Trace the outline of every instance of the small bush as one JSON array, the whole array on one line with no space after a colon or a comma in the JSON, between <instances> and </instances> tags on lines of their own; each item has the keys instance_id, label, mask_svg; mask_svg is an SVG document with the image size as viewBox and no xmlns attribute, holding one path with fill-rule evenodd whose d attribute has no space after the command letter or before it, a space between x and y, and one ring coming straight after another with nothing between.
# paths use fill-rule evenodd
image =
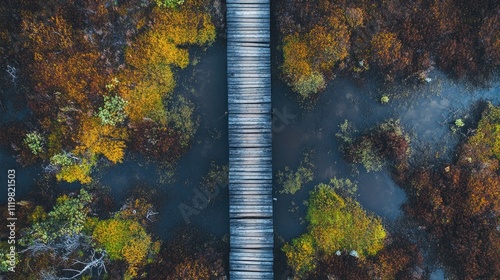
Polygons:
<instances>
[{"instance_id":1,"label":"small bush","mask_svg":"<svg viewBox=\"0 0 500 280\"><path fill-rule=\"evenodd\" d=\"M125 110L126 105L127 106L128 102L119 96L115 96L111 97L107 96L104 96L104 106L99 108L98 116L101 120L102 124L107 125L115 125L124 122L127 116Z\"/></svg>"},{"instance_id":2,"label":"small bush","mask_svg":"<svg viewBox=\"0 0 500 280\"><path fill-rule=\"evenodd\" d=\"M306 98L321 91L325 88L326 84L324 78L322 74L318 72L314 72L310 74L312 75L302 77L295 83L293 85L294 91L298 92L302 98Z\"/></svg>"},{"instance_id":3,"label":"small bush","mask_svg":"<svg viewBox=\"0 0 500 280\"><path fill-rule=\"evenodd\" d=\"M43 144L44 140L42 135L40 133L36 132L27 133L23 143L28 146L31 151L34 155L37 155L43 151Z\"/></svg>"},{"instance_id":4,"label":"small bush","mask_svg":"<svg viewBox=\"0 0 500 280\"><path fill-rule=\"evenodd\" d=\"M169 8L175 8L183 4L184 2L184 0L155 0L157 5L160 7Z\"/></svg>"},{"instance_id":5,"label":"small bush","mask_svg":"<svg viewBox=\"0 0 500 280\"><path fill-rule=\"evenodd\" d=\"M390 99L389 98L387 95L383 95L380 100L382 104L384 104L388 103Z\"/></svg>"}]
</instances>

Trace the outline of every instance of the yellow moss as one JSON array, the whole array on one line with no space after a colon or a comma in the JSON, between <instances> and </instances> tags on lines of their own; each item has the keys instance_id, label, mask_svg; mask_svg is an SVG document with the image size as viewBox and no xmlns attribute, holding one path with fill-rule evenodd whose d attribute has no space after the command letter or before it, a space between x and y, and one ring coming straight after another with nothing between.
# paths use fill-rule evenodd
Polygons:
<instances>
[{"instance_id":1,"label":"yellow moss","mask_svg":"<svg viewBox=\"0 0 500 280\"><path fill-rule=\"evenodd\" d=\"M91 169L93 165L89 160L84 159L82 162L83 163L67 166L62 167L60 171L56 176L57 180L66 181L70 183L78 181L83 184L87 184L91 182L92 178L90 176Z\"/></svg>"},{"instance_id":2,"label":"yellow moss","mask_svg":"<svg viewBox=\"0 0 500 280\"><path fill-rule=\"evenodd\" d=\"M120 94L128 102L127 113L131 121L136 122L149 118L159 122L164 122L166 115L164 101L173 90L175 86L175 81L173 71L176 67L183 69L189 65L189 54L185 46L194 44L201 45L212 43L215 39L215 28L208 14L199 12L193 2L177 9L164 9L154 8L153 13L154 23L151 29L146 31L125 51L126 62L134 71L124 71L120 80L128 87L121 87Z\"/></svg>"},{"instance_id":3,"label":"yellow moss","mask_svg":"<svg viewBox=\"0 0 500 280\"><path fill-rule=\"evenodd\" d=\"M162 32L164 32L165 38L176 45L195 44L201 45L206 44L212 44L215 40L215 27L211 21L209 14L197 11L191 7L189 5L180 9L172 10L159 9L157 8L153 11L156 22L156 28Z\"/></svg>"},{"instance_id":4,"label":"yellow moss","mask_svg":"<svg viewBox=\"0 0 500 280\"><path fill-rule=\"evenodd\" d=\"M144 228L136 221L118 219L114 218L98 222L93 232L93 236L96 242L106 250L111 260L125 260L128 264L128 268L125 274L129 277L133 277L137 276L137 272L146 262L146 257L150 250L152 245L151 238L146 232Z\"/></svg>"},{"instance_id":5,"label":"yellow moss","mask_svg":"<svg viewBox=\"0 0 500 280\"><path fill-rule=\"evenodd\" d=\"M127 90L123 91L122 96L129 104L126 108L126 112L132 122L138 122L147 117L160 122L164 121L166 115L163 100L165 93L162 94L162 87L160 87L155 83L141 82L132 90ZM165 91L167 88L163 88Z\"/></svg>"},{"instance_id":6,"label":"yellow moss","mask_svg":"<svg viewBox=\"0 0 500 280\"><path fill-rule=\"evenodd\" d=\"M300 275L308 272L313 269L320 255L327 257L334 255L337 250L355 250L361 259L374 255L383 248L386 236L386 232L382 224L381 219L366 212L359 203L350 198L344 198L335 193L331 186L323 184L319 184L311 193L308 203L308 208L307 219L309 222L308 232L284 246L283 249L287 257L289 265Z\"/></svg>"},{"instance_id":7,"label":"yellow moss","mask_svg":"<svg viewBox=\"0 0 500 280\"><path fill-rule=\"evenodd\" d=\"M311 75L312 73L311 65L309 63L309 52L307 43L299 39L299 34L288 36L284 39L283 53L284 57L283 72L291 79L307 76Z\"/></svg>"},{"instance_id":8,"label":"yellow moss","mask_svg":"<svg viewBox=\"0 0 500 280\"><path fill-rule=\"evenodd\" d=\"M69 49L74 46L74 38L72 28L66 20L60 15L53 17L47 22L38 19L30 13L24 11L22 14L23 21L21 27L23 36L29 40L24 41L24 45L34 50L35 53L44 54L42 53L53 51L61 51Z\"/></svg>"},{"instance_id":9,"label":"yellow moss","mask_svg":"<svg viewBox=\"0 0 500 280\"><path fill-rule=\"evenodd\" d=\"M79 135L79 141L80 145L76 147L76 154L84 155L89 152L92 155L102 155L114 163L121 162L124 155L124 150L126 146L125 142L128 136L126 129L110 125L103 125L99 118L94 117L83 120Z\"/></svg>"},{"instance_id":10,"label":"yellow moss","mask_svg":"<svg viewBox=\"0 0 500 280\"><path fill-rule=\"evenodd\" d=\"M311 30L302 34L295 33L284 38L283 55L284 61L282 67L283 73L289 85L304 98L308 98L310 94L316 93L325 88L325 82L324 77L331 73L336 64L344 60L349 55L349 45L350 31L348 25L343 18L336 16L331 16L325 19L323 23L313 26ZM336 12L340 15L343 11Z\"/></svg>"},{"instance_id":11,"label":"yellow moss","mask_svg":"<svg viewBox=\"0 0 500 280\"><path fill-rule=\"evenodd\" d=\"M39 222L45 220L48 216L43 207L44 206L36 206L30 217L30 222L34 223Z\"/></svg>"},{"instance_id":12,"label":"yellow moss","mask_svg":"<svg viewBox=\"0 0 500 280\"><path fill-rule=\"evenodd\" d=\"M305 234L300 237L296 239L292 240L291 244L289 243L285 244L282 249L284 251L287 261L290 266L299 276L303 274L313 270L316 266L314 259L315 257L315 248L314 239L309 234Z\"/></svg>"}]
</instances>

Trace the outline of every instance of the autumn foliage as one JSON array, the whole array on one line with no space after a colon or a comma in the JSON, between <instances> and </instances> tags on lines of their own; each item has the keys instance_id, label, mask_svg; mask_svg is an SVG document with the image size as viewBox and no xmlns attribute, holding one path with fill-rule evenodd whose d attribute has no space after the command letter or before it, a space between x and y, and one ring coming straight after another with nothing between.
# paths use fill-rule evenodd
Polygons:
<instances>
[{"instance_id":1,"label":"autumn foliage","mask_svg":"<svg viewBox=\"0 0 500 280\"><path fill-rule=\"evenodd\" d=\"M282 249L285 253L289 265L297 275L303 276L313 271L317 266L319 261L333 257L338 252L354 252L362 259L376 255L384 246L386 232L380 219L366 212L359 204L351 198L339 196L330 185L320 184L311 192L308 204L307 220L309 223L308 232L284 245Z\"/></svg>"},{"instance_id":2,"label":"autumn foliage","mask_svg":"<svg viewBox=\"0 0 500 280\"><path fill-rule=\"evenodd\" d=\"M343 253L326 258L320 261L316 270L311 273L306 279L343 279L348 280L371 279L397 279L405 280L422 279L424 274L422 267L423 259L422 255L416 245L411 243L400 236L395 236L376 256L369 258L361 259L346 253Z\"/></svg>"},{"instance_id":3,"label":"autumn foliage","mask_svg":"<svg viewBox=\"0 0 500 280\"><path fill-rule=\"evenodd\" d=\"M284 61L282 67L284 78L293 89L300 94L301 98L305 99L315 94L324 89L327 77L331 77L334 67L348 56L350 47L349 40L351 29L361 24L362 19L355 19L342 17L343 11L332 7L332 12L325 17L320 23L309 30L303 30L297 31L284 37L283 52Z\"/></svg>"},{"instance_id":4,"label":"autumn foliage","mask_svg":"<svg viewBox=\"0 0 500 280\"><path fill-rule=\"evenodd\" d=\"M284 79L301 98L314 97L316 93L324 89L329 79L340 73L357 76L370 69L377 70L377 75L388 81L402 80L409 78L416 81L425 79L428 71L435 65L456 78L465 78L477 83L483 82L497 72L500 65L500 17L497 12L500 8L498 1L488 0L471 3L463 0L401 1L339 1L321 0L317 1L297 0L288 1L282 0L277 2L276 16L281 37L283 54L282 70Z\"/></svg>"},{"instance_id":5,"label":"autumn foliage","mask_svg":"<svg viewBox=\"0 0 500 280\"><path fill-rule=\"evenodd\" d=\"M225 264L227 263L227 253L223 251L222 246L227 246L227 244L219 244L214 237L203 234L196 228L188 228L178 229L174 231L170 241L166 242L162 248L155 262L151 263L149 279L165 279L169 280L184 279L227 279Z\"/></svg>"},{"instance_id":6,"label":"autumn foliage","mask_svg":"<svg viewBox=\"0 0 500 280\"><path fill-rule=\"evenodd\" d=\"M104 220L97 223L93 232L93 237L97 244L105 249L111 260L124 260L128 263L127 275L133 277L137 276L137 270L146 264L146 260L148 253L153 252L154 245L150 237L144 229L137 221L131 220L126 220L113 218L113 219Z\"/></svg>"},{"instance_id":7,"label":"autumn foliage","mask_svg":"<svg viewBox=\"0 0 500 280\"><path fill-rule=\"evenodd\" d=\"M132 146L154 158L172 160L177 158L190 145L190 140L197 128L192 103L174 92L177 69L185 69L189 64L189 45L208 46L215 40L215 28L203 1L189 0L175 9L148 7L138 3L118 3L107 5L93 1L84 0L58 4L50 1L46 3L29 3L22 1L16 11L20 17L20 29L18 33L23 49L19 56L31 85L28 97L29 108L34 112L34 119L41 136L31 157L44 159L50 172L54 172L60 181L88 183L92 180L92 173L100 159L104 158L114 164L122 162L128 146ZM70 160L62 164L53 158L61 159L61 154Z\"/></svg>"},{"instance_id":8,"label":"autumn foliage","mask_svg":"<svg viewBox=\"0 0 500 280\"><path fill-rule=\"evenodd\" d=\"M189 63L189 54L186 45L202 45L211 44L215 39L215 28L209 16L205 13L193 13L194 5L187 3L180 8L174 10L157 8L153 10L154 23L151 29L138 37L136 41L125 52L126 62L133 71L126 71L123 80L127 86L122 88L121 94L130 104L127 111L131 121L136 122L140 121L144 118L149 118L161 123L166 117L164 99L170 96L175 86L173 71L177 68L186 68Z\"/></svg>"},{"instance_id":9,"label":"autumn foliage","mask_svg":"<svg viewBox=\"0 0 500 280\"><path fill-rule=\"evenodd\" d=\"M410 138L403 129L399 120L391 120L391 119L365 132L351 143L345 143L343 148L345 157L348 162L362 164L367 171L379 171L389 163L397 169L403 169L407 164L407 160L410 153Z\"/></svg>"},{"instance_id":10,"label":"autumn foliage","mask_svg":"<svg viewBox=\"0 0 500 280\"><path fill-rule=\"evenodd\" d=\"M498 143L500 128L500 110L490 104L485 110L476 130L458 149L459 155L456 162L434 169L426 168L414 170L402 183L409 190L410 198L405 208L408 214L415 219L442 245L438 249L442 262L446 264L456 272L456 276L462 279L499 278L500 274L499 254L500 234L498 230L498 221L500 210L500 187Z\"/></svg>"}]
</instances>

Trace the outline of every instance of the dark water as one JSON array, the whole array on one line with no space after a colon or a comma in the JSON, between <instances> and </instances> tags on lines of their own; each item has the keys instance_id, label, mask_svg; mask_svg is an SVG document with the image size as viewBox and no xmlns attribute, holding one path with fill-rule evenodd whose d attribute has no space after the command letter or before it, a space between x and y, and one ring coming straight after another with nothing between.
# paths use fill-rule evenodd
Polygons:
<instances>
[{"instance_id":1,"label":"dark water","mask_svg":"<svg viewBox=\"0 0 500 280\"><path fill-rule=\"evenodd\" d=\"M179 77L176 93L185 96L195 104L195 112L199 117L199 128L194 137L192 148L175 163L175 169L163 167L156 163L148 161L136 155L127 154L123 163L109 167L100 167L100 171L93 173L94 181L98 180L100 184L109 187L111 194L120 205L133 188L139 186L148 186L157 189L162 201L157 232L160 237L167 238L174 228L188 224L178 208L182 203L190 207L198 206L197 214L189 215L189 223L218 236L229 233L227 192L221 189L219 195L215 196L207 206L203 203L193 204L193 199L200 188L200 181L209 170L211 163L222 165L228 163L227 119L225 114L227 109L226 64L226 55L225 44L219 40L204 53L198 49L190 59L200 61L196 66L192 66L178 73ZM8 169L16 168L17 172L17 199L25 197L43 171L41 165L22 167L17 163L11 151L3 147L0 151L0 172L6 175ZM18 91L15 86L6 84L3 88L1 103L1 123L27 120L29 113L22 101L17 97ZM80 184L71 184L61 183L54 187L60 190L72 190L80 188ZM6 195L2 194L0 202L6 203Z\"/></svg>"},{"instance_id":2,"label":"dark water","mask_svg":"<svg viewBox=\"0 0 500 280\"><path fill-rule=\"evenodd\" d=\"M445 276L445 274L443 270L442 269L438 269L434 271L430 274L430 280L442 280L446 279Z\"/></svg>"},{"instance_id":3,"label":"dark water","mask_svg":"<svg viewBox=\"0 0 500 280\"><path fill-rule=\"evenodd\" d=\"M416 90L412 90L409 96L391 99L388 105L379 103L381 95L378 91L376 83L369 80L360 85L345 79L339 79L332 82L311 110L301 110L294 99L291 90L275 79L273 90L273 107L277 110L283 110L296 115L287 126L273 133L273 167L275 171L282 170L286 164L296 170L305 151L314 150L313 162L316 166L315 180L304 186L302 190L292 196L278 193L280 186L275 186L275 220L276 232L286 240L297 236L305 231L305 225L299 217L304 217L306 208L303 204L313 186L320 182L327 182L333 177L348 178L358 183L358 199L363 206L388 221L393 221L403 215L400 206L407 200L404 191L396 185L385 171L367 173L362 167L358 167L359 174L353 173L342 157L335 134L339 130L338 126L346 119L353 123L357 130L361 131L380 123L389 118L400 119L403 127L411 134L414 156L419 155L418 151L426 149L438 157L448 157L459 139L459 134L451 131L451 123L461 117L466 123L471 117L470 106L480 100L488 100L498 103L500 99L500 86L499 82L485 89L469 89L463 84L452 82L439 72L434 72L430 75L432 81Z\"/></svg>"},{"instance_id":4,"label":"dark water","mask_svg":"<svg viewBox=\"0 0 500 280\"><path fill-rule=\"evenodd\" d=\"M25 125L30 126L29 118L31 114L26 105L26 101L23 97L23 90L20 79L13 80L8 76L7 72L2 70L0 82L0 125L8 123L17 123L24 122ZM15 156L11 151L10 147L0 147L0 178L7 178L7 170L15 169L16 173L16 196L21 197L29 192L39 174L42 170L41 166L33 165L35 166L23 167L17 162ZM0 186L0 203L7 203L7 185ZM5 131L1 131L0 133L6 133Z\"/></svg>"},{"instance_id":5,"label":"dark water","mask_svg":"<svg viewBox=\"0 0 500 280\"><path fill-rule=\"evenodd\" d=\"M111 187L112 193L117 199L125 197L127 190L141 184L147 184L160 190L160 194L164 196L162 206L159 210L160 220L157 227L157 234L163 238L167 239L175 228L189 224L194 225L214 235L221 236L229 232L228 194L222 187L219 194L214 196L208 205L197 195L203 190L200 186L202 177L206 175L210 168L211 163L222 165L227 164L228 160L227 120L226 113L227 109L226 60L225 43L218 41L204 53L195 54L190 60L199 60L198 64L189 67L179 73L179 82L175 90L195 103L195 112L199 117L199 128L194 137L192 147L175 164L174 170L160 166L157 164L139 160L130 160L111 168L104 173L101 180L103 184ZM179 207L185 212L184 217ZM173 175L166 174L173 171Z\"/></svg>"}]
</instances>

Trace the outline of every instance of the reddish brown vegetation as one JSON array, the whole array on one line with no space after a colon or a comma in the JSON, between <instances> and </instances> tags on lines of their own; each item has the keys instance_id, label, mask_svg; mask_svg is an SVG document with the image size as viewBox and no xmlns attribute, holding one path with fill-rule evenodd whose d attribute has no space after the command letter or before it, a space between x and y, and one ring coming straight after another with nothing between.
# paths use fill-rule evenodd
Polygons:
<instances>
[{"instance_id":1,"label":"reddish brown vegetation","mask_svg":"<svg viewBox=\"0 0 500 280\"><path fill-rule=\"evenodd\" d=\"M329 18L336 16L354 24L349 24L350 32L344 34L347 41L348 56L341 57L350 71L358 72L366 70L370 66L375 66L387 80L410 77L425 78L426 72L435 63L439 68L456 77L461 78L465 77L476 82L482 81L496 71L500 65L500 2L492 0L477 1L473 3L465 0L399 1L337 1L321 0L317 1L297 0L280 0L277 5L277 13L279 30L283 38L291 36L306 36L319 27L325 26L324 22ZM340 70L328 65L327 69L320 69L325 78ZM315 47L323 47L328 45L319 40ZM289 59L285 53L283 65L287 65ZM331 32L325 32L325 36L335 34ZM316 53L312 48L305 52Z\"/></svg>"},{"instance_id":2,"label":"reddish brown vegetation","mask_svg":"<svg viewBox=\"0 0 500 280\"><path fill-rule=\"evenodd\" d=\"M362 136L357 138L354 142L347 145L344 150L344 154L347 161L353 163L361 163L369 171L379 171L387 162L398 169L404 168L407 164L407 159L410 153L410 141L409 136L404 133L399 121L390 120L368 131Z\"/></svg>"},{"instance_id":3,"label":"reddish brown vegetation","mask_svg":"<svg viewBox=\"0 0 500 280\"><path fill-rule=\"evenodd\" d=\"M132 148L146 156L157 159L170 161L175 159L180 155L183 150L179 142L179 133L176 132L168 127L152 121L145 120L135 125L132 131L131 140Z\"/></svg>"},{"instance_id":4,"label":"reddish brown vegetation","mask_svg":"<svg viewBox=\"0 0 500 280\"><path fill-rule=\"evenodd\" d=\"M406 212L420 223L440 245L438 252L443 262L453 268L460 279L496 279L500 277L500 231L498 226L500 210L500 179L498 149L498 139L500 131L500 109L491 106L486 109L475 133L458 149L459 157L454 164L440 166L436 169L426 168L419 168L408 174L401 184L406 187L410 195L409 201L405 207Z\"/></svg>"},{"instance_id":5,"label":"reddish brown vegetation","mask_svg":"<svg viewBox=\"0 0 500 280\"><path fill-rule=\"evenodd\" d=\"M317 269L306 279L344 279L348 280L369 279L400 279L404 280L423 279L422 271L423 258L417 246L401 238L395 238L395 240L380 251L375 257L362 260L349 255L345 252L341 255L325 259L319 264Z\"/></svg>"},{"instance_id":6,"label":"reddish brown vegetation","mask_svg":"<svg viewBox=\"0 0 500 280\"><path fill-rule=\"evenodd\" d=\"M159 257L149 268L148 279L211 279L226 279L225 270L226 261L223 257L223 254L219 248L221 244L217 244L213 238L199 233L194 228L185 228L177 231L174 237L167 243L162 246Z\"/></svg>"}]
</instances>

